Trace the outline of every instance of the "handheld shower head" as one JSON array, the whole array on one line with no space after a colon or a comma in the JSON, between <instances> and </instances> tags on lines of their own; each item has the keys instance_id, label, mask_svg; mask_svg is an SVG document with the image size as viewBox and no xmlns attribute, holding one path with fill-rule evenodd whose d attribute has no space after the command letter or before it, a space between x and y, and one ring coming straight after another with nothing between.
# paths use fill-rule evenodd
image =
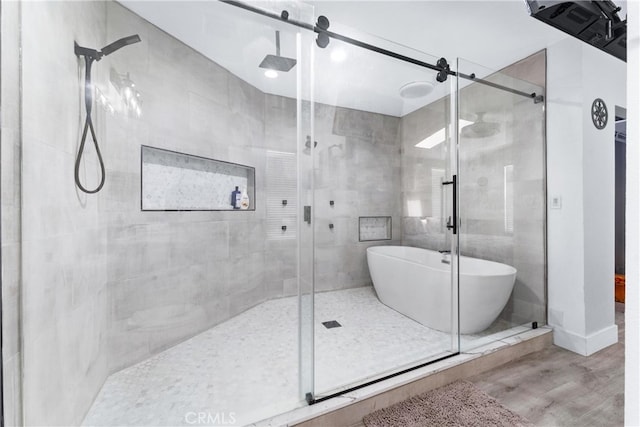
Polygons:
<instances>
[{"instance_id":1,"label":"handheld shower head","mask_svg":"<svg viewBox=\"0 0 640 427\"><path fill-rule=\"evenodd\" d=\"M74 41L74 53L78 56L83 56L91 61L97 61L101 60L103 56L106 56L116 51L125 46L136 43L141 41L141 40L138 34L122 38L106 46L100 51L93 49L80 46Z\"/></svg>"},{"instance_id":2,"label":"handheld shower head","mask_svg":"<svg viewBox=\"0 0 640 427\"><path fill-rule=\"evenodd\" d=\"M124 47L142 41L138 34L122 38L102 48L101 52L104 57Z\"/></svg>"},{"instance_id":3,"label":"handheld shower head","mask_svg":"<svg viewBox=\"0 0 640 427\"><path fill-rule=\"evenodd\" d=\"M80 190L86 193L91 194L99 192L102 188L105 182L106 173L96 134L94 128L91 114L93 103L93 86L91 80L91 69L94 61L100 61L102 57L110 54L125 46L142 41L138 34L122 38L106 46L100 51L93 49L80 46L74 41L74 52L76 56L83 56L85 61L85 108L86 114L84 128L75 162L75 183ZM86 188L80 181L79 170L87 136L90 130L91 135L98 159L101 173L100 183L92 190Z\"/></svg>"}]
</instances>

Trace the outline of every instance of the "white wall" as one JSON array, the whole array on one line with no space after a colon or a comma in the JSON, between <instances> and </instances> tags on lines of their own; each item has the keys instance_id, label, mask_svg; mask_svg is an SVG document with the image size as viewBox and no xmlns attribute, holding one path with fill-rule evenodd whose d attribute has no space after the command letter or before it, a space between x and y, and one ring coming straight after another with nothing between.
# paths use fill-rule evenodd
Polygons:
<instances>
[{"instance_id":1,"label":"white wall","mask_svg":"<svg viewBox=\"0 0 640 427\"><path fill-rule=\"evenodd\" d=\"M584 281L583 219L582 204L582 126L568 126L569 123L579 123L581 119L582 97L581 90L580 45L572 39L567 39L547 49L547 184L548 198L561 197L561 209L549 209L547 230L548 238L548 322L557 329L564 327L584 336L584 305L574 303L584 300L584 290L581 285Z\"/></svg>"},{"instance_id":2,"label":"white wall","mask_svg":"<svg viewBox=\"0 0 640 427\"><path fill-rule=\"evenodd\" d=\"M626 285L625 318L625 425L632 426L640 425L640 358L640 272L638 263L640 235L640 187L638 183L640 179L638 171L640 167L640 148L638 144L640 139L640 83L638 77L640 73L640 2L628 2L628 38L627 42L628 52L627 94L628 98L627 110L628 114L627 130L626 225Z\"/></svg>"},{"instance_id":3,"label":"white wall","mask_svg":"<svg viewBox=\"0 0 640 427\"><path fill-rule=\"evenodd\" d=\"M583 45L582 66L583 70L583 94L585 98L583 106L583 173L585 268L585 295L587 344L596 346L588 350L589 354L617 341L617 327L615 327L614 284L615 256L615 105L626 106L626 63L587 45ZM595 98L603 98L608 108L609 120L605 129L599 130L593 125L590 115L591 104Z\"/></svg>"},{"instance_id":4,"label":"white wall","mask_svg":"<svg viewBox=\"0 0 640 427\"><path fill-rule=\"evenodd\" d=\"M613 275L614 271L614 168L615 164L614 127L615 105L625 106L625 63L573 38L569 38L548 47L547 131L548 227L548 322L554 328L554 343L583 355L589 355L617 341L617 327L614 321ZM608 107L609 121L605 129L599 130L592 125L590 111L594 98L602 98ZM561 198L561 208L554 209L550 200L557 197Z\"/></svg>"}]
</instances>

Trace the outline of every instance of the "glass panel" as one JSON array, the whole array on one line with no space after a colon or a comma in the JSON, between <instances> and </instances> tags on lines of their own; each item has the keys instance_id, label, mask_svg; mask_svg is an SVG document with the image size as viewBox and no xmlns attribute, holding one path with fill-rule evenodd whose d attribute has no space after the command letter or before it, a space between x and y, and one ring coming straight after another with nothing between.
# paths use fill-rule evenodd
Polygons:
<instances>
[{"instance_id":1,"label":"glass panel","mask_svg":"<svg viewBox=\"0 0 640 427\"><path fill-rule=\"evenodd\" d=\"M315 48L314 149L315 311L315 398L321 397L457 352L457 340L453 310L455 299L451 282L451 256L437 251L451 251L453 243L445 224L452 205L452 189L442 184L452 176L452 119L451 91L456 79L436 83L434 71L332 38L327 48ZM388 50L434 65L437 58L340 26L341 33ZM429 263L436 269L428 278Z\"/></svg>"},{"instance_id":2,"label":"glass panel","mask_svg":"<svg viewBox=\"0 0 640 427\"><path fill-rule=\"evenodd\" d=\"M315 155L314 136L314 105L312 101L314 95L315 55L316 46L315 39L315 33L308 31L301 31L299 35L300 39L300 48L301 66L298 70L299 92L297 112L298 134L296 139L297 153L298 191L300 203L298 218L300 237L298 241L298 256L299 268L298 272L299 322L299 397L310 402L312 398L314 386L314 277L315 237L313 231L314 222L313 211L315 207L313 189L314 182L313 165ZM306 21L315 22L313 10L305 8L302 16Z\"/></svg>"},{"instance_id":3,"label":"glass panel","mask_svg":"<svg viewBox=\"0 0 640 427\"><path fill-rule=\"evenodd\" d=\"M22 37L23 125L20 152L22 192L21 287L24 425L247 425L306 404L299 389L300 247L302 204L298 185L303 174L301 136L311 133L310 114L302 110L302 98L309 99L309 47L296 27L220 2L149 1L95 2L20 2ZM250 190L249 209L240 211L161 212L141 211L141 145L247 166L255 171L255 197ZM103 189L87 195L74 186L74 162L85 117L85 88L93 95L92 118L107 174ZM135 33L141 40L93 62L91 83L84 86L85 58L73 56L72 41L93 50ZM100 165L90 136L79 169L82 183L91 190L100 182ZM313 8L284 1L277 10L287 9L291 18L313 23ZM274 63L295 63L289 71L278 69L276 77L260 65L264 59L277 56L276 31L281 49ZM227 183L226 193L230 200L236 184Z\"/></svg>"},{"instance_id":4,"label":"glass panel","mask_svg":"<svg viewBox=\"0 0 640 427\"><path fill-rule=\"evenodd\" d=\"M475 80L459 77L458 107L459 133L458 153L459 157L460 285L460 318L461 346L463 351L503 338L530 328L535 321L539 327L545 322L545 175L544 144L544 103L527 94L544 95L545 56L542 52L497 72L485 68L462 59L458 59L458 71L465 76L475 75Z\"/></svg>"}]
</instances>

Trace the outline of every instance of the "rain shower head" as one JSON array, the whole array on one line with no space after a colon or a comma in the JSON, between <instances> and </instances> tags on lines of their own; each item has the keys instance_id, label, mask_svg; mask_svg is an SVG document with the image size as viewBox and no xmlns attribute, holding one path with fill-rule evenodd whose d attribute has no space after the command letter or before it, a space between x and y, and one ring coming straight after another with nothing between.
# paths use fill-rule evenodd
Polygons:
<instances>
[{"instance_id":1,"label":"rain shower head","mask_svg":"<svg viewBox=\"0 0 640 427\"><path fill-rule=\"evenodd\" d=\"M271 69L277 71L287 72L291 70L295 66L297 62L295 59L274 55L267 55L260 64L259 67L267 69Z\"/></svg>"},{"instance_id":2,"label":"rain shower head","mask_svg":"<svg viewBox=\"0 0 640 427\"><path fill-rule=\"evenodd\" d=\"M276 55L266 55L258 67L262 68L269 69L277 71L286 72L290 71L297 63L296 59L284 57L280 55L280 35L279 31L276 31Z\"/></svg>"},{"instance_id":3,"label":"rain shower head","mask_svg":"<svg viewBox=\"0 0 640 427\"><path fill-rule=\"evenodd\" d=\"M123 47L142 41L138 34L122 38L104 47L101 51L104 56L106 56L118 50Z\"/></svg>"},{"instance_id":4,"label":"rain shower head","mask_svg":"<svg viewBox=\"0 0 640 427\"><path fill-rule=\"evenodd\" d=\"M483 138L490 137L496 135L500 132L500 127L499 123L485 122L483 119L485 113L480 111L477 115L477 120L473 123L469 125L462 127L460 134L462 137L475 139L478 138Z\"/></svg>"}]
</instances>

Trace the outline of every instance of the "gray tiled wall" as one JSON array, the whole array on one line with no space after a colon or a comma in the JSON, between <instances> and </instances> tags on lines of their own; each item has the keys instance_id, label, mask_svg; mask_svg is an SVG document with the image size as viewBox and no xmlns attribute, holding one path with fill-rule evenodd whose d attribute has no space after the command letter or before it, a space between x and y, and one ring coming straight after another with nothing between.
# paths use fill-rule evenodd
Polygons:
<instances>
[{"instance_id":1,"label":"gray tiled wall","mask_svg":"<svg viewBox=\"0 0 640 427\"><path fill-rule=\"evenodd\" d=\"M109 178L105 190L107 195L109 316L109 364L112 371L130 365L233 316L265 300L284 295L286 285L289 293L296 292L291 282L295 280L295 241L265 241L265 170L267 149L295 151L295 104L268 96L117 4L109 3L107 9L109 37L116 38L121 34L139 32L143 42L114 57L110 65L121 73L129 72L144 100L142 118L118 114L107 118L107 171ZM239 212L140 212L140 148L142 144L256 167L256 210Z\"/></svg>"},{"instance_id":2,"label":"gray tiled wall","mask_svg":"<svg viewBox=\"0 0 640 427\"><path fill-rule=\"evenodd\" d=\"M7 2L0 4L0 62L2 69L0 76L0 142L0 157L1 217L0 234L2 238L1 252L2 256L2 357L4 420L7 426L22 426L21 386L21 353L19 332L21 319L20 259L21 255L20 186L20 150L19 91L19 64L16 60L19 56L19 4L15 2Z\"/></svg>"},{"instance_id":3,"label":"gray tiled wall","mask_svg":"<svg viewBox=\"0 0 640 427\"><path fill-rule=\"evenodd\" d=\"M139 361L268 299L297 294L295 239L267 239L267 217L265 193L267 151L298 152L297 131L296 100L265 94L118 5L107 4L107 38L138 32L144 41L108 59L115 70L129 73L144 100L142 118L118 114L106 116L106 161L108 178L105 190L107 202L103 206L107 228L107 264L109 309L109 366L112 371ZM316 289L321 291L371 285L364 250L376 242L358 243L358 215L392 215L394 243L400 242L400 187L399 118L315 104L316 149L314 155L314 196L314 224L316 243ZM256 212L140 212L140 144L254 166L256 170ZM311 170L311 155L302 154L301 164Z\"/></svg>"},{"instance_id":4,"label":"gray tiled wall","mask_svg":"<svg viewBox=\"0 0 640 427\"><path fill-rule=\"evenodd\" d=\"M22 20L18 20L23 29L39 29L35 31L22 31L22 148L21 176L22 194L22 256L21 275L23 362L23 389L24 423L28 425L60 425L79 424L109 372L107 361L107 227L100 209L106 201L105 193L92 196L77 192L74 183L74 161L81 121L82 89L81 64L72 52L74 40L90 46L104 46L106 41L106 4L99 2L21 2ZM89 146L81 174L90 187L97 181L95 153ZM97 134L104 141L106 135L104 116L97 110ZM93 77L100 87L105 86L107 69L100 67Z\"/></svg>"},{"instance_id":5,"label":"gray tiled wall","mask_svg":"<svg viewBox=\"0 0 640 427\"><path fill-rule=\"evenodd\" d=\"M315 154L314 179L315 227L316 291L357 287L371 284L366 259L366 247L382 244L399 244L401 236L400 218L401 210L400 175L399 118L320 104L315 105L315 128L318 145ZM359 242L358 216L392 216L392 241ZM333 229L328 228L333 223Z\"/></svg>"}]
</instances>

